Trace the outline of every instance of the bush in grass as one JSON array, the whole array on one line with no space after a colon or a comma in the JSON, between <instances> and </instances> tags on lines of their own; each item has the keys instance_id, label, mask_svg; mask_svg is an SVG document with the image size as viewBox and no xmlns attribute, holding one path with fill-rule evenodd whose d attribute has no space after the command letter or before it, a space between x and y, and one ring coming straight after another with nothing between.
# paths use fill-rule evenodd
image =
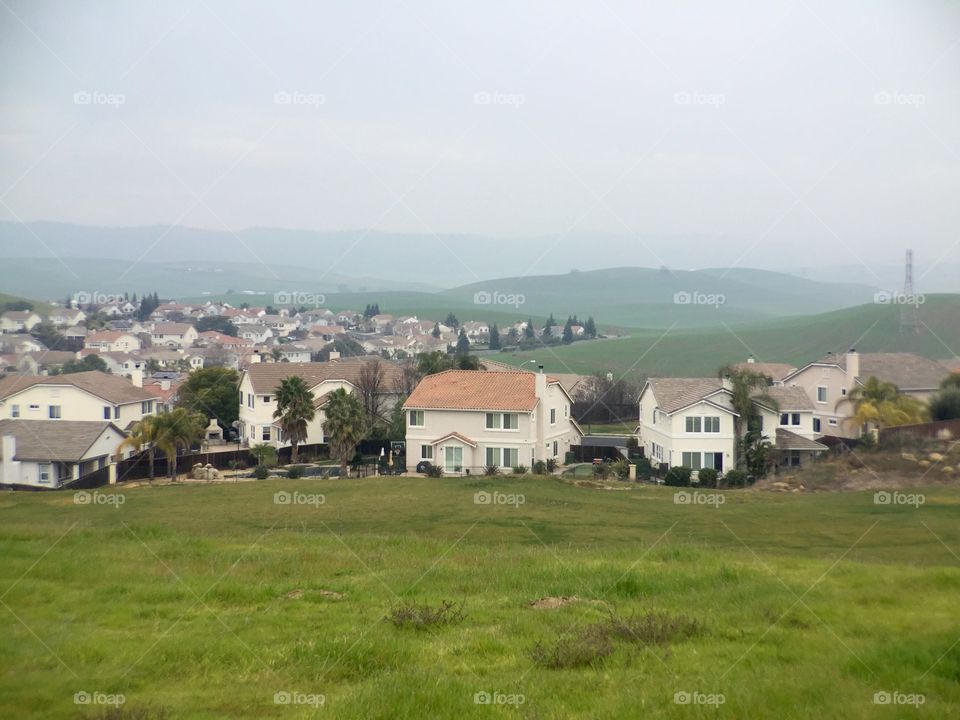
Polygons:
<instances>
[{"instance_id":1,"label":"bush in grass","mask_svg":"<svg viewBox=\"0 0 960 720\"><path fill-rule=\"evenodd\" d=\"M610 637L623 641L645 645L665 645L672 641L684 640L701 634L703 630L702 625L696 620L683 615L673 615L665 612L651 611L644 614L636 614L626 617L621 617L611 613L609 618L598 624L598 628Z\"/></svg>"},{"instance_id":2,"label":"bush in grass","mask_svg":"<svg viewBox=\"0 0 960 720\"><path fill-rule=\"evenodd\" d=\"M616 478L620 480L629 480L629 474L630 464L624 459L620 459L612 465L612 471Z\"/></svg>"},{"instance_id":3,"label":"bush in grass","mask_svg":"<svg viewBox=\"0 0 960 720\"><path fill-rule=\"evenodd\" d=\"M719 474L715 469L709 468L704 468L699 471L698 475L700 487L709 488L718 488L718 480Z\"/></svg>"},{"instance_id":4,"label":"bush in grass","mask_svg":"<svg viewBox=\"0 0 960 720\"><path fill-rule=\"evenodd\" d=\"M725 487L736 488L745 487L749 482L748 474L741 470L733 469L724 474L722 482Z\"/></svg>"},{"instance_id":5,"label":"bush in grass","mask_svg":"<svg viewBox=\"0 0 960 720\"><path fill-rule=\"evenodd\" d=\"M553 643L548 645L539 641L530 653L531 658L536 665L550 669L567 669L598 666L614 651L615 647L609 635L595 626L590 626L560 637Z\"/></svg>"},{"instance_id":6,"label":"bush in grass","mask_svg":"<svg viewBox=\"0 0 960 720\"><path fill-rule=\"evenodd\" d=\"M297 479L302 478L304 474L304 470L302 466L298 465L292 465L287 470L287 479Z\"/></svg>"},{"instance_id":7,"label":"bush in grass","mask_svg":"<svg viewBox=\"0 0 960 720\"><path fill-rule=\"evenodd\" d=\"M459 624L466 618L463 602L457 603L450 601L445 601L435 608L425 605L417 605L409 602L403 603L391 609L388 618L396 627L406 627L421 630L436 626L440 627Z\"/></svg>"},{"instance_id":8,"label":"bush in grass","mask_svg":"<svg viewBox=\"0 0 960 720\"><path fill-rule=\"evenodd\" d=\"M547 472L552 474L558 467L558 461L554 458L549 458L546 462L546 468Z\"/></svg>"},{"instance_id":9,"label":"bush in grass","mask_svg":"<svg viewBox=\"0 0 960 720\"><path fill-rule=\"evenodd\" d=\"M518 465L513 468L513 473L516 474L521 475L525 474L529 472L529 468L524 465Z\"/></svg>"},{"instance_id":10,"label":"bush in grass","mask_svg":"<svg viewBox=\"0 0 960 720\"><path fill-rule=\"evenodd\" d=\"M267 479L270 475L270 471L267 467L262 465L259 465L254 469L253 474L254 478L261 480Z\"/></svg>"},{"instance_id":11,"label":"bush in grass","mask_svg":"<svg viewBox=\"0 0 960 720\"><path fill-rule=\"evenodd\" d=\"M537 475L542 475L546 474L547 469L545 461L539 460L533 464L533 473Z\"/></svg>"},{"instance_id":12,"label":"bush in grass","mask_svg":"<svg viewBox=\"0 0 960 720\"><path fill-rule=\"evenodd\" d=\"M637 472L637 481L644 480L650 481L653 473L653 468L649 459L645 458L641 458L636 462Z\"/></svg>"},{"instance_id":13,"label":"bush in grass","mask_svg":"<svg viewBox=\"0 0 960 720\"><path fill-rule=\"evenodd\" d=\"M673 487L689 487L692 473L690 468L679 466L669 468L664 478L664 484Z\"/></svg>"},{"instance_id":14,"label":"bush in grass","mask_svg":"<svg viewBox=\"0 0 960 720\"><path fill-rule=\"evenodd\" d=\"M426 473L427 477L436 478L441 478L444 474L442 466L434 464L432 464L427 467Z\"/></svg>"},{"instance_id":15,"label":"bush in grass","mask_svg":"<svg viewBox=\"0 0 960 720\"><path fill-rule=\"evenodd\" d=\"M496 476L500 474L500 468L495 465L488 465L483 468L483 474L486 476Z\"/></svg>"},{"instance_id":16,"label":"bush in grass","mask_svg":"<svg viewBox=\"0 0 960 720\"><path fill-rule=\"evenodd\" d=\"M595 478L605 480L609 477L611 470L610 465L606 463L600 463L593 466L593 471Z\"/></svg>"}]
</instances>

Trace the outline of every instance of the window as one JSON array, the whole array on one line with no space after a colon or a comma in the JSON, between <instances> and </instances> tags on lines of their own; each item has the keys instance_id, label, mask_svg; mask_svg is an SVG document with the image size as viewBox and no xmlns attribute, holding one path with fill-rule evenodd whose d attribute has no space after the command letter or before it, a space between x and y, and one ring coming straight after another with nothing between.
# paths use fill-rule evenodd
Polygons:
<instances>
[{"instance_id":1,"label":"window","mask_svg":"<svg viewBox=\"0 0 960 720\"><path fill-rule=\"evenodd\" d=\"M240 405L243 405L244 401L244 393L241 389L241 391L239 391L239 401Z\"/></svg>"},{"instance_id":2,"label":"window","mask_svg":"<svg viewBox=\"0 0 960 720\"><path fill-rule=\"evenodd\" d=\"M783 426L787 426L789 423L789 413L782 413L780 416L780 425Z\"/></svg>"},{"instance_id":3,"label":"window","mask_svg":"<svg viewBox=\"0 0 960 720\"><path fill-rule=\"evenodd\" d=\"M713 433L720 433L720 417L717 416L713 417L704 417L704 432Z\"/></svg>"},{"instance_id":4,"label":"window","mask_svg":"<svg viewBox=\"0 0 960 720\"><path fill-rule=\"evenodd\" d=\"M697 433L701 432L701 417L687 417L685 420L686 428L686 432L691 433Z\"/></svg>"},{"instance_id":5,"label":"window","mask_svg":"<svg viewBox=\"0 0 960 720\"><path fill-rule=\"evenodd\" d=\"M497 413L486 413L486 429L501 429L501 420L502 416Z\"/></svg>"},{"instance_id":6,"label":"window","mask_svg":"<svg viewBox=\"0 0 960 720\"><path fill-rule=\"evenodd\" d=\"M104 406L103 411L103 419L108 420L112 419L111 418L111 407L109 406Z\"/></svg>"},{"instance_id":7,"label":"window","mask_svg":"<svg viewBox=\"0 0 960 720\"><path fill-rule=\"evenodd\" d=\"M556 422L556 410L555 408L551 408L550 413L550 424L555 426Z\"/></svg>"},{"instance_id":8,"label":"window","mask_svg":"<svg viewBox=\"0 0 960 720\"><path fill-rule=\"evenodd\" d=\"M824 386L817 386L817 403L827 403L827 392L828 388Z\"/></svg>"},{"instance_id":9,"label":"window","mask_svg":"<svg viewBox=\"0 0 960 720\"><path fill-rule=\"evenodd\" d=\"M837 424L838 424L836 419L830 419L827 423L831 426L837 426Z\"/></svg>"},{"instance_id":10,"label":"window","mask_svg":"<svg viewBox=\"0 0 960 720\"><path fill-rule=\"evenodd\" d=\"M141 414L150 414L153 410L153 400L143 401L141 404Z\"/></svg>"},{"instance_id":11,"label":"window","mask_svg":"<svg viewBox=\"0 0 960 720\"><path fill-rule=\"evenodd\" d=\"M421 460L433 460L433 447L430 445L421 445Z\"/></svg>"},{"instance_id":12,"label":"window","mask_svg":"<svg viewBox=\"0 0 960 720\"><path fill-rule=\"evenodd\" d=\"M48 407L48 417L51 419L61 419L61 406L57 405L52 405Z\"/></svg>"},{"instance_id":13,"label":"window","mask_svg":"<svg viewBox=\"0 0 960 720\"><path fill-rule=\"evenodd\" d=\"M559 448L558 447L558 441L554 441L553 444L553 457L557 457Z\"/></svg>"},{"instance_id":14,"label":"window","mask_svg":"<svg viewBox=\"0 0 960 720\"><path fill-rule=\"evenodd\" d=\"M701 469L701 453L697 452L682 452L682 465L693 470L697 470Z\"/></svg>"},{"instance_id":15,"label":"window","mask_svg":"<svg viewBox=\"0 0 960 720\"><path fill-rule=\"evenodd\" d=\"M797 426L801 425L801 417L800 413L792 413L791 418L791 423L793 426Z\"/></svg>"},{"instance_id":16,"label":"window","mask_svg":"<svg viewBox=\"0 0 960 720\"><path fill-rule=\"evenodd\" d=\"M39 482L44 483L49 483L51 478L51 465L48 463L43 463L39 465Z\"/></svg>"},{"instance_id":17,"label":"window","mask_svg":"<svg viewBox=\"0 0 960 720\"><path fill-rule=\"evenodd\" d=\"M569 417L569 405L565 405L564 408L564 418Z\"/></svg>"},{"instance_id":18,"label":"window","mask_svg":"<svg viewBox=\"0 0 960 720\"><path fill-rule=\"evenodd\" d=\"M487 447L485 453L486 465L491 466L509 468L517 467L519 464L519 450L515 448L505 448Z\"/></svg>"},{"instance_id":19,"label":"window","mask_svg":"<svg viewBox=\"0 0 960 720\"><path fill-rule=\"evenodd\" d=\"M267 396L263 396L262 399L263 403L270 403L271 401L271 396L269 395L265 395Z\"/></svg>"},{"instance_id":20,"label":"window","mask_svg":"<svg viewBox=\"0 0 960 720\"><path fill-rule=\"evenodd\" d=\"M11 407L11 417L16 418L20 417L20 406L17 404L13 404Z\"/></svg>"},{"instance_id":21,"label":"window","mask_svg":"<svg viewBox=\"0 0 960 720\"><path fill-rule=\"evenodd\" d=\"M503 429L508 430L519 430L519 414L503 414Z\"/></svg>"},{"instance_id":22,"label":"window","mask_svg":"<svg viewBox=\"0 0 960 720\"><path fill-rule=\"evenodd\" d=\"M120 410L119 406L114 406L113 411L114 409L114 419L119 419L120 415Z\"/></svg>"},{"instance_id":23,"label":"window","mask_svg":"<svg viewBox=\"0 0 960 720\"><path fill-rule=\"evenodd\" d=\"M499 466L500 450L499 448L488 447L485 451L485 456L486 460L485 463L487 467Z\"/></svg>"},{"instance_id":24,"label":"window","mask_svg":"<svg viewBox=\"0 0 960 720\"><path fill-rule=\"evenodd\" d=\"M262 431L262 441L269 441L271 438L271 426L263 426Z\"/></svg>"},{"instance_id":25,"label":"window","mask_svg":"<svg viewBox=\"0 0 960 720\"><path fill-rule=\"evenodd\" d=\"M845 397L847 394L847 389L845 388L841 388L841 395Z\"/></svg>"},{"instance_id":26,"label":"window","mask_svg":"<svg viewBox=\"0 0 960 720\"><path fill-rule=\"evenodd\" d=\"M460 447L445 447L445 470L452 472L462 472L462 459L463 449Z\"/></svg>"},{"instance_id":27,"label":"window","mask_svg":"<svg viewBox=\"0 0 960 720\"><path fill-rule=\"evenodd\" d=\"M247 407L253 409L254 407L254 395L249 393L247 395Z\"/></svg>"},{"instance_id":28,"label":"window","mask_svg":"<svg viewBox=\"0 0 960 720\"><path fill-rule=\"evenodd\" d=\"M723 466L722 457L723 459L723 454L719 452L705 452L703 455L703 461L702 468L716 469L718 472L722 471Z\"/></svg>"},{"instance_id":29,"label":"window","mask_svg":"<svg viewBox=\"0 0 960 720\"><path fill-rule=\"evenodd\" d=\"M813 421L813 431L817 433L821 432L821 419L819 418L814 418Z\"/></svg>"},{"instance_id":30,"label":"window","mask_svg":"<svg viewBox=\"0 0 960 720\"><path fill-rule=\"evenodd\" d=\"M409 412L409 425L412 427L423 427L425 423L425 416L424 411L415 410Z\"/></svg>"},{"instance_id":31,"label":"window","mask_svg":"<svg viewBox=\"0 0 960 720\"><path fill-rule=\"evenodd\" d=\"M755 415L748 418L747 425L748 431L753 432L762 432L763 428L763 415Z\"/></svg>"}]
</instances>

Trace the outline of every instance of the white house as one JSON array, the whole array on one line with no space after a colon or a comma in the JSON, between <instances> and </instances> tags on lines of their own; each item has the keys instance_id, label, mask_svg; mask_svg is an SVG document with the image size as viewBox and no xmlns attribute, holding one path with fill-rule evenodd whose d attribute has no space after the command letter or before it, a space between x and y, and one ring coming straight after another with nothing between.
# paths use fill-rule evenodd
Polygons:
<instances>
[{"instance_id":1,"label":"white house","mask_svg":"<svg viewBox=\"0 0 960 720\"><path fill-rule=\"evenodd\" d=\"M414 471L418 463L425 460L441 466L449 474L482 474L485 467L492 466L505 469L520 466L532 467L534 462L564 458L571 445L579 444L583 433L571 415L572 400L558 380L543 373L470 371L451 370L425 377L403 405L407 415L407 471Z\"/></svg>"},{"instance_id":2,"label":"white house","mask_svg":"<svg viewBox=\"0 0 960 720\"><path fill-rule=\"evenodd\" d=\"M114 423L107 421L64 421L54 422L41 420L3 419L0 423L0 484L56 488L98 470L109 468L108 481L116 482L116 450L126 436Z\"/></svg>"},{"instance_id":3,"label":"white house","mask_svg":"<svg viewBox=\"0 0 960 720\"><path fill-rule=\"evenodd\" d=\"M238 336L252 345L256 345L264 343L274 335L271 329L263 325L249 324L238 325Z\"/></svg>"},{"instance_id":4,"label":"white house","mask_svg":"<svg viewBox=\"0 0 960 720\"><path fill-rule=\"evenodd\" d=\"M58 327L65 327L78 325L86 320L86 313L79 309L57 307L52 310L49 315L49 319L51 323Z\"/></svg>"},{"instance_id":5,"label":"white house","mask_svg":"<svg viewBox=\"0 0 960 720\"><path fill-rule=\"evenodd\" d=\"M192 325L185 323L157 322L154 326L151 335L152 344L156 347L164 347L176 349L190 348L198 338L198 333Z\"/></svg>"},{"instance_id":6,"label":"white house","mask_svg":"<svg viewBox=\"0 0 960 720\"><path fill-rule=\"evenodd\" d=\"M6 333L29 332L34 327L42 322L42 317L38 314L32 311L8 311L0 315L0 332Z\"/></svg>"},{"instance_id":7,"label":"white house","mask_svg":"<svg viewBox=\"0 0 960 720\"><path fill-rule=\"evenodd\" d=\"M284 438L274 414L277 406L275 394L283 379L292 376L301 377L313 393L317 412L314 420L309 423L305 446L326 442L322 426L325 419L323 409L330 393L341 387L351 393L357 391L361 384L361 376L364 369L378 362L382 371L381 388L378 394L383 412L387 414L399 398L398 390L402 372L398 365L373 357L359 357L332 360L324 363L253 363L242 372L239 387L239 431L242 441L249 445L266 442L278 447L288 446L289 442Z\"/></svg>"},{"instance_id":8,"label":"white house","mask_svg":"<svg viewBox=\"0 0 960 720\"><path fill-rule=\"evenodd\" d=\"M101 331L87 335L84 341L84 347L88 349L115 352L130 352L141 348L141 344L139 338L132 334L116 331Z\"/></svg>"},{"instance_id":9,"label":"white house","mask_svg":"<svg viewBox=\"0 0 960 720\"><path fill-rule=\"evenodd\" d=\"M54 421L96 421L109 420L124 430L145 416L154 413L154 397L125 378L96 371L88 371L54 376L29 376L13 375L0 379L0 418Z\"/></svg>"}]
</instances>

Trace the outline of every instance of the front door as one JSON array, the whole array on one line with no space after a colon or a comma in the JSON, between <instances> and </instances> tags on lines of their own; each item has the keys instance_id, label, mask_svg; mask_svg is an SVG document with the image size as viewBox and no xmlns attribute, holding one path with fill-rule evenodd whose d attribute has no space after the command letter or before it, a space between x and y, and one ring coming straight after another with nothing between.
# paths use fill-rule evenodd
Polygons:
<instances>
[{"instance_id":1,"label":"front door","mask_svg":"<svg viewBox=\"0 0 960 720\"><path fill-rule=\"evenodd\" d=\"M458 473L462 471L463 461L463 447L445 447L445 472Z\"/></svg>"}]
</instances>

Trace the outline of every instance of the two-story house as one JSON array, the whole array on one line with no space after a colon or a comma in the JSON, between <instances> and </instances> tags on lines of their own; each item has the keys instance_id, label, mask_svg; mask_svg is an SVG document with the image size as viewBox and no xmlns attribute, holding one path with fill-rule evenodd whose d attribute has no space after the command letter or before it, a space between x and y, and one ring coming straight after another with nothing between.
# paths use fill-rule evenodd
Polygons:
<instances>
[{"instance_id":1,"label":"two-story house","mask_svg":"<svg viewBox=\"0 0 960 720\"><path fill-rule=\"evenodd\" d=\"M198 337L198 333L193 325L186 323L158 322L154 324L151 336L151 341L154 347L164 347L174 349L182 349L192 347Z\"/></svg>"},{"instance_id":2,"label":"two-story house","mask_svg":"<svg viewBox=\"0 0 960 720\"><path fill-rule=\"evenodd\" d=\"M542 372L537 373L522 371L468 371L452 370L428 376L422 380L404 404L407 415L407 471L414 471L418 463L425 460L440 466L449 474L482 474L487 466L507 469L522 466L531 467L535 462L564 458L571 445L579 444L584 433L571 416L572 399L557 379Z\"/></svg>"},{"instance_id":3,"label":"two-story house","mask_svg":"<svg viewBox=\"0 0 960 720\"><path fill-rule=\"evenodd\" d=\"M0 317L0 332L7 333L28 332L42 322L42 317L38 314L32 311L15 311L11 310L3 313Z\"/></svg>"},{"instance_id":4,"label":"two-story house","mask_svg":"<svg viewBox=\"0 0 960 720\"><path fill-rule=\"evenodd\" d=\"M115 352L121 352L128 353L141 348L141 344L139 338L132 334L116 331L102 331L88 334L84 340L84 348L93 350Z\"/></svg>"}]
</instances>

